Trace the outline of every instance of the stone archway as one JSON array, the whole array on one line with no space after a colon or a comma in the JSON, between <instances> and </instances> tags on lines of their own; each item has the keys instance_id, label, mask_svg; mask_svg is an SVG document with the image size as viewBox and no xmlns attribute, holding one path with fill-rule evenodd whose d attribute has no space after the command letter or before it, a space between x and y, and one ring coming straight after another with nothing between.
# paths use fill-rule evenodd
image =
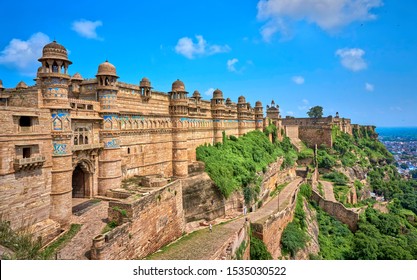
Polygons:
<instances>
[{"instance_id":1,"label":"stone archway","mask_svg":"<svg viewBox=\"0 0 417 280\"><path fill-rule=\"evenodd\" d=\"M86 188L85 183L86 175L80 166L81 165L77 165L73 172L72 177L72 197L75 198L84 198L85 196Z\"/></svg>"},{"instance_id":2,"label":"stone archway","mask_svg":"<svg viewBox=\"0 0 417 280\"><path fill-rule=\"evenodd\" d=\"M92 184L92 175L91 168L90 164L84 161L80 161L75 167L73 171L72 178L72 197L75 198L87 198L91 197L92 193L92 188L91 190Z\"/></svg>"}]
</instances>

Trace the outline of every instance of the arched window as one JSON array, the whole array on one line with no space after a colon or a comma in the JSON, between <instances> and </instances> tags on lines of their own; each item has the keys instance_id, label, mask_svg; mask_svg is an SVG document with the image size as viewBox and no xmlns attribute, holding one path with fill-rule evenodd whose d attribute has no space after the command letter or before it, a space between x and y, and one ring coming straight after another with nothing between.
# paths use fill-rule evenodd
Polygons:
<instances>
[{"instance_id":1,"label":"arched window","mask_svg":"<svg viewBox=\"0 0 417 280\"><path fill-rule=\"evenodd\" d=\"M59 71L59 69L57 64L54 60L54 62L52 66L52 72L54 73L58 73Z\"/></svg>"},{"instance_id":2,"label":"arched window","mask_svg":"<svg viewBox=\"0 0 417 280\"><path fill-rule=\"evenodd\" d=\"M74 132L74 145L78 145L89 144L89 138L91 138L90 131L88 128L82 127L78 127L80 128L76 128Z\"/></svg>"},{"instance_id":3,"label":"arched window","mask_svg":"<svg viewBox=\"0 0 417 280\"><path fill-rule=\"evenodd\" d=\"M127 148L127 153L130 154L130 148Z\"/></svg>"}]
</instances>

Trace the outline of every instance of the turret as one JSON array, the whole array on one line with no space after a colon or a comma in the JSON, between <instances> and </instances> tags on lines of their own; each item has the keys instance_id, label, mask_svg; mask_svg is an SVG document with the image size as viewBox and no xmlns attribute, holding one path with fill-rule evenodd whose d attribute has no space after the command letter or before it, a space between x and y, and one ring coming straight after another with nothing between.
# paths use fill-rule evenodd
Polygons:
<instances>
[{"instance_id":1,"label":"turret","mask_svg":"<svg viewBox=\"0 0 417 280\"><path fill-rule=\"evenodd\" d=\"M114 65L109 63L106 59L106 61L100 64L96 76L98 85L97 86L97 92L101 107L101 112L106 114L111 113L119 113L117 102L117 96L118 90L117 81L118 77L116 73L116 69Z\"/></svg>"},{"instance_id":2,"label":"turret","mask_svg":"<svg viewBox=\"0 0 417 280\"><path fill-rule=\"evenodd\" d=\"M187 140L188 118L187 120L188 112L188 101L187 96L188 92L185 90L185 86L183 82L177 79L172 85L172 89L169 93L170 97L170 113L172 117L172 122L173 126L172 131L173 146L172 153L172 161L173 173L174 177L180 178L188 176L188 153Z\"/></svg>"},{"instance_id":3,"label":"turret","mask_svg":"<svg viewBox=\"0 0 417 280\"><path fill-rule=\"evenodd\" d=\"M99 157L98 193L101 195L105 195L107 190L120 186L122 177L121 168L120 134L119 117L119 109L117 103L117 97L118 91L116 67L107 61L100 64L96 75L97 81L97 92L100 103L101 111L104 123L103 128L100 132L100 140L103 144L104 148Z\"/></svg>"},{"instance_id":4,"label":"turret","mask_svg":"<svg viewBox=\"0 0 417 280\"><path fill-rule=\"evenodd\" d=\"M50 218L58 222L65 227L69 224L72 212L72 163L71 159L72 155L72 145L71 140L72 134L70 108L68 100L68 94L70 79L68 72L68 68L72 63L68 58L67 51L65 47L54 41L44 46L42 56L39 60L42 64L37 73L36 82L41 91L44 107L50 109L51 116L52 154L51 202L50 213Z\"/></svg>"},{"instance_id":5,"label":"turret","mask_svg":"<svg viewBox=\"0 0 417 280\"><path fill-rule=\"evenodd\" d=\"M213 92L213 97L211 100L211 109L213 120L214 137L214 141L215 143L223 141L222 140L222 133L224 129L224 124L225 106L224 102L223 93L221 90L217 89Z\"/></svg>"},{"instance_id":6,"label":"turret","mask_svg":"<svg viewBox=\"0 0 417 280\"><path fill-rule=\"evenodd\" d=\"M240 96L238 99L237 107L238 115L238 136L243 136L241 135L245 134L247 124L247 120L248 106L246 102L246 100L244 96Z\"/></svg>"},{"instance_id":7,"label":"turret","mask_svg":"<svg viewBox=\"0 0 417 280\"><path fill-rule=\"evenodd\" d=\"M143 101L147 102L150 100L152 93L152 89L150 80L148 78L144 77L140 82L139 86L141 94L141 96Z\"/></svg>"},{"instance_id":8,"label":"turret","mask_svg":"<svg viewBox=\"0 0 417 280\"><path fill-rule=\"evenodd\" d=\"M64 46L61 45L54 41L44 46L42 56L38 60L42 65L38 72L37 82L40 86L42 93L44 107L55 109L69 109L68 96L68 88L70 79L70 75L68 73L68 67L73 63L68 58L67 51Z\"/></svg>"},{"instance_id":9,"label":"turret","mask_svg":"<svg viewBox=\"0 0 417 280\"><path fill-rule=\"evenodd\" d=\"M183 82L178 79L172 84L172 89L169 93L170 97L170 111L171 115L180 116L184 116L188 115L188 103L187 96L188 92L185 90L185 86Z\"/></svg>"},{"instance_id":10,"label":"turret","mask_svg":"<svg viewBox=\"0 0 417 280\"><path fill-rule=\"evenodd\" d=\"M261 102L259 101L258 100L255 104L255 121L256 129L258 130L262 130L263 128L263 107Z\"/></svg>"},{"instance_id":11,"label":"turret","mask_svg":"<svg viewBox=\"0 0 417 280\"><path fill-rule=\"evenodd\" d=\"M267 115L267 119L268 118L275 121L281 118L279 108L279 106L274 104L276 103L274 101L273 99L270 106L267 106L267 112L266 110Z\"/></svg>"}]
</instances>

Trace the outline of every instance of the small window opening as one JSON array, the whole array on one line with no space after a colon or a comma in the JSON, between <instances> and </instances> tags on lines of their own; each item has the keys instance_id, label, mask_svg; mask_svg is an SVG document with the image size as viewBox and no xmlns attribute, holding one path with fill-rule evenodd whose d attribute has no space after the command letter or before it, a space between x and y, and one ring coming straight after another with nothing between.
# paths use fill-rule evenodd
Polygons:
<instances>
[{"instance_id":1,"label":"small window opening","mask_svg":"<svg viewBox=\"0 0 417 280\"><path fill-rule=\"evenodd\" d=\"M31 118L27 116L23 116L21 117L20 117L19 121L19 125L22 127L30 127L31 125Z\"/></svg>"},{"instance_id":2,"label":"small window opening","mask_svg":"<svg viewBox=\"0 0 417 280\"><path fill-rule=\"evenodd\" d=\"M29 147L25 147L27 148L23 148L23 158L30 158L31 156L31 148Z\"/></svg>"}]
</instances>

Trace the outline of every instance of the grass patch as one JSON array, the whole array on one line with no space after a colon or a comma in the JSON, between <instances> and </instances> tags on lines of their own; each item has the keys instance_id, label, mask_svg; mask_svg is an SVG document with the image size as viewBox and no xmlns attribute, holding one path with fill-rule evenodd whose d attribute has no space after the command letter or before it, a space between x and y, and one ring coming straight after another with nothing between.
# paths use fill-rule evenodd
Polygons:
<instances>
[{"instance_id":1,"label":"grass patch","mask_svg":"<svg viewBox=\"0 0 417 280\"><path fill-rule=\"evenodd\" d=\"M270 194L270 197L274 197L280 193L281 191L282 190L290 183L288 182L281 184L276 187Z\"/></svg>"},{"instance_id":2,"label":"grass patch","mask_svg":"<svg viewBox=\"0 0 417 280\"><path fill-rule=\"evenodd\" d=\"M53 259L55 257L55 253L60 249L70 240L71 240L80 229L82 225L76 224L71 224L70 230L56 240L44 249L41 249L42 245L40 240L35 240L32 234L24 232L17 232L12 230L9 223L5 221L0 221L0 244L12 251L11 255L4 254L1 259L31 260Z\"/></svg>"},{"instance_id":3,"label":"grass patch","mask_svg":"<svg viewBox=\"0 0 417 280\"><path fill-rule=\"evenodd\" d=\"M50 259L54 258L57 251L58 251L68 242L79 232L81 228L81 224L71 224L69 231L68 231L63 235L44 249L42 253L44 259Z\"/></svg>"},{"instance_id":4,"label":"grass patch","mask_svg":"<svg viewBox=\"0 0 417 280\"><path fill-rule=\"evenodd\" d=\"M207 234L207 229L201 229L203 230L198 230L184 235L178 239L174 242L164 246L161 248L156 252L150 255L145 258L147 260L159 259L158 256L165 253L169 250L175 250L175 248L182 246L182 243L193 239L205 234ZM214 230L216 226L214 226L213 229Z\"/></svg>"},{"instance_id":5,"label":"grass patch","mask_svg":"<svg viewBox=\"0 0 417 280\"><path fill-rule=\"evenodd\" d=\"M325 197L325 195L322 183L320 182L319 182L317 187L318 187L319 194L323 197Z\"/></svg>"},{"instance_id":6,"label":"grass patch","mask_svg":"<svg viewBox=\"0 0 417 280\"><path fill-rule=\"evenodd\" d=\"M110 231L118 226L117 221L111 220L113 221L109 221L103 229L101 233L104 234Z\"/></svg>"},{"instance_id":7,"label":"grass patch","mask_svg":"<svg viewBox=\"0 0 417 280\"><path fill-rule=\"evenodd\" d=\"M342 203L343 204L347 204L348 200L348 195L350 190L348 186L340 185L335 185L333 188L333 190L336 200Z\"/></svg>"}]
</instances>

